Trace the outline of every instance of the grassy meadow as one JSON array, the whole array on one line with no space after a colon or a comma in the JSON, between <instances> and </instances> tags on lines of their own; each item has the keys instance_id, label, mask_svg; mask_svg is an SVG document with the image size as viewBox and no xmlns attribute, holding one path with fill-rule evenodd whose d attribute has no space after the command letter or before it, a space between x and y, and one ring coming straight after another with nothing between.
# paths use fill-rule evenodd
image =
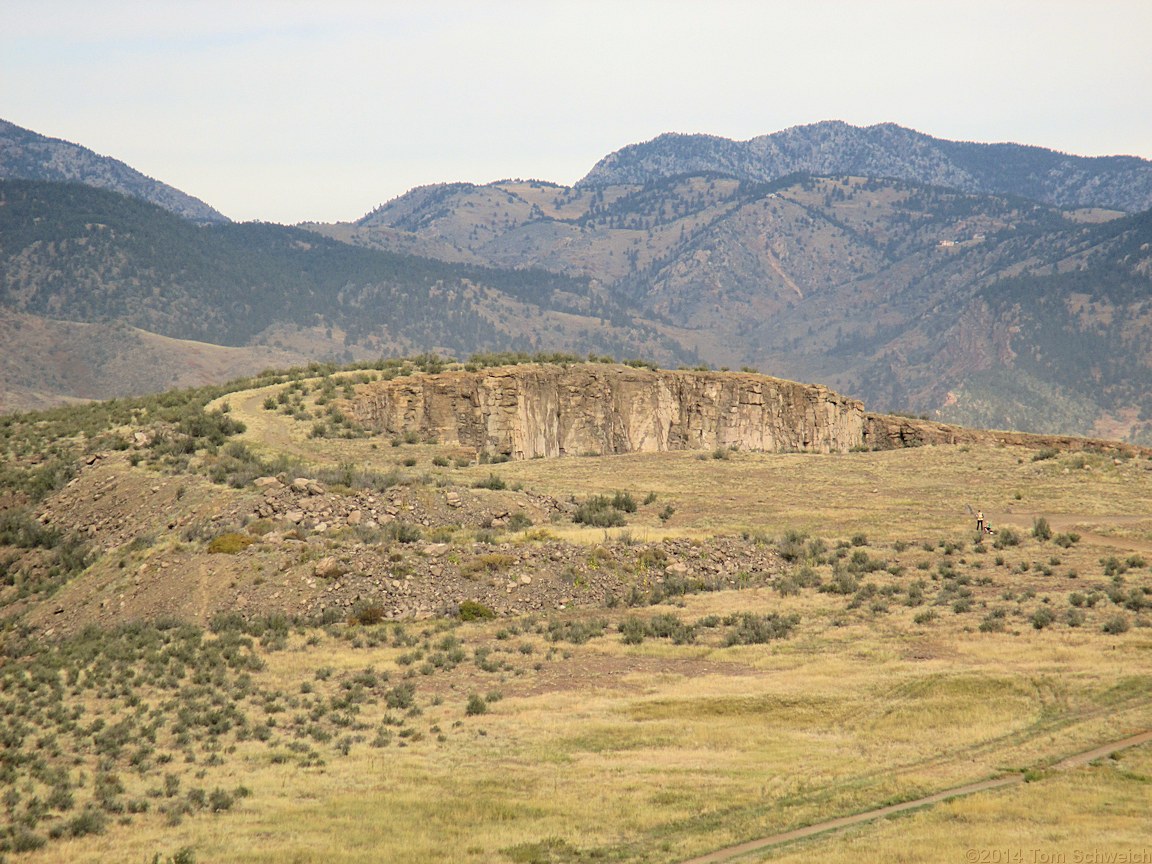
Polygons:
<instances>
[{"instance_id":1,"label":"grassy meadow","mask_svg":"<svg viewBox=\"0 0 1152 864\"><path fill-rule=\"evenodd\" d=\"M354 864L373 862L677 862L738 843L1011 772L1027 772L1028 782L756 853L741 861L976 861L985 849L1072 856L1080 849L1114 853L1151 847L1152 747L1142 746L1077 769L1050 770L1062 758L1152 727L1152 460L988 445L845 454L672 453L459 465L452 447L316 434L280 409L278 385L221 397L245 431L233 437L267 460L284 453L315 466L407 472L429 486L470 486L496 473L509 487L567 500L626 491L642 503L622 527L598 528L560 521L532 528L558 541L584 543L610 567L615 549L687 539L720 569L739 570L740 562L711 559L710 537L728 535L779 552L780 571L757 588L683 593L658 604L474 620L351 621L223 618L204 626L175 622L72 636L53 651L8 650L0 670L7 861L32 864L122 861ZM978 539L970 509L982 508L999 533ZM539 579L554 578L543 556Z\"/></svg>"}]
</instances>

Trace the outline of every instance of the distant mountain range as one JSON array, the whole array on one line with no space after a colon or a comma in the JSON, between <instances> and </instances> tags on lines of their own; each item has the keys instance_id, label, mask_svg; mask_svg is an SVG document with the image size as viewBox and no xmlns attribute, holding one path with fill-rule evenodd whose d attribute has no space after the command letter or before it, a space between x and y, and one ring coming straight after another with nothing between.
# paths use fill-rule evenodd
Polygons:
<instances>
[{"instance_id":1,"label":"distant mountain range","mask_svg":"<svg viewBox=\"0 0 1152 864\"><path fill-rule=\"evenodd\" d=\"M715 173L612 186L557 187L537 182L425 187L400 197L351 226L331 226L327 232L352 242L508 267L532 265L591 279L611 296L713 364L751 366L797 380L819 381L865 399L877 409L927 413L973 425L1114 435L1146 434L1152 406L1145 383L1152 355L1152 332L1148 328L1150 218L1097 208L1064 210L1014 196L962 193L949 188L862 177L794 175L771 183L753 183Z\"/></svg>"},{"instance_id":2,"label":"distant mountain range","mask_svg":"<svg viewBox=\"0 0 1152 864\"><path fill-rule=\"evenodd\" d=\"M630 145L605 157L578 183L578 187L646 184L683 174L714 173L755 182L771 182L789 174L840 175L895 179L946 187L964 192L1021 196L1059 207L1102 207L1134 212L1152 209L1152 162L1131 156L1079 157L1033 146L945 141L890 123L861 128L834 121L797 127L741 142L705 135L664 134L646 143Z\"/></svg>"},{"instance_id":3,"label":"distant mountain range","mask_svg":"<svg viewBox=\"0 0 1152 864\"><path fill-rule=\"evenodd\" d=\"M1152 162L1132 157L1082 158L1033 147L946 142L891 125L861 129L834 122L804 126L741 143L707 136L666 135L607 155L574 188L538 181L432 185L412 190L353 223L301 226L194 224L143 204L71 184L7 182L0 185L0 308L21 316L131 325L143 333L296 357L355 358L394 351L566 351L650 358L668 365L751 366L779 376L829 384L881 410L922 413L972 425L1152 440L1152 183ZM18 386L37 391L26 367ZM58 383L61 395L87 396Z\"/></svg>"},{"instance_id":4,"label":"distant mountain range","mask_svg":"<svg viewBox=\"0 0 1152 864\"><path fill-rule=\"evenodd\" d=\"M40 364L10 349L23 343L10 341L0 358L0 403L10 408L44 403L46 391L73 398L98 398L201 381L181 377L182 369L209 344L247 350L233 353L225 368L238 374L269 366L269 357L299 363L317 359L344 360L432 351L464 357L474 352L560 350L628 356L651 355L669 364L695 359L655 328L630 322L608 296L585 280L533 269L502 270L350 246L300 229L262 223L197 225L148 203L84 185L10 180L0 182L0 312L8 312L12 329L38 335L27 347L41 351L47 360ZM84 357L120 357L104 378L82 365L61 378L68 366L47 358L76 355L77 346L52 344L56 333L85 340ZM131 334L161 336L172 361L158 363L155 351L132 353L148 363L144 370L133 371L125 360ZM117 330L34 326L32 319L127 325ZM35 393L36 400L15 400L18 392Z\"/></svg>"}]
</instances>

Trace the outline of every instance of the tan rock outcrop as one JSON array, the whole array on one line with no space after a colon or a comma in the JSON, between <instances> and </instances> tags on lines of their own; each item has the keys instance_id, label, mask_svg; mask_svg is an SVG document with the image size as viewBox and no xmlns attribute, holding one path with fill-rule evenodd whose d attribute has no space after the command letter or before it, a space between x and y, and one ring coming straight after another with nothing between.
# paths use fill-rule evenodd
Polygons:
<instances>
[{"instance_id":1,"label":"tan rock outcrop","mask_svg":"<svg viewBox=\"0 0 1152 864\"><path fill-rule=\"evenodd\" d=\"M660 371L609 364L536 364L398 378L359 386L350 411L361 424L389 435L415 433L489 453L505 453L516 459L584 454L606 454L729 447L774 452L841 452L863 445L864 404L817 385L806 385L751 373Z\"/></svg>"},{"instance_id":2,"label":"tan rock outcrop","mask_svg":"<svg viewBox=\"0 0 1152 864\"><path fill-rule=\"evenodd\" d=\"M883 450L925 446L969 444L1037 448L1045 447L1070 452L1090 450L1104 454L1147 457L1152 456L1152 449L1118 441L1074 436L1039 434L1010 431L966 428L923 419L894 415L866 414L864 421L864 444L868 449Z\"/></svg>"}]
</instances>

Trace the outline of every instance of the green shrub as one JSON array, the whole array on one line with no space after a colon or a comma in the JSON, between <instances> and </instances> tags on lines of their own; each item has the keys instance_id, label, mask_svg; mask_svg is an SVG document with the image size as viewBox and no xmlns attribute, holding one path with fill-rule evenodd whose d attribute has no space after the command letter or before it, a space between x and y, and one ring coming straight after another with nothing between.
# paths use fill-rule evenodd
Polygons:
<instances>
[{"instance_id":1,"label":"green shrub","mask_svg":"<svg viewBox=\"0 0 1152 864\"><path fill-rule=\"evenodd\" d=\"M818 589L821 593L827 593L845 595L854 594L859 588L859 582L856 576L849 570L837 564L834 568L832 578L829 582L821 584Z\"/></svg>"},{"instance_id":2,"label":"green shrub","mask_svg":"<svg viewBox=\"0 0 1152 864\"><path fill-rule=\"evenodd\" d=\"M355 606L349 617L349 623L370 626L379 624L386 619L386 610L380 603L363 601Z\"/></svg>"},{"instance_id":3,"label":"green shrub","mask_svg":"<svg viewBox=\"0 0 1152 864\"><path fill-rule=\"evenodd\" d=\"M422 538L422 533L419 527L406 522L397 520L387 523L381 531L385 539L394 542L406 544L418 542Z\"/></svg>"},{"instance_id":4,"label":"green shrub","mask_svg":"<svg viewBox=\"0 0 1152 864\"><path fill-rule=\"evenodd\" d=\"M64 828L65 834L70 837L75 838L96 834L101 834L105 831L107 824L107 818L101 813L93 809L87 809L65 823Z\"/></svg>"},{"instance_id":5,"label":"green shrub","mask_svg":"<svg viewBox=\"0 0 1152 864\"><path fill-rule=\"evenodd\" d=\"M647 625L643 620L636 616L628 616L619 623L618 629L622 636L622 643L630 645L641 644L648 633L648 629Z\"/></svg>"},{"instance_id":6,"label":"green shrub","mask_svg":"<svg viewBox=\"0 0 1152 864\"><path fill-rule=\"evenodd\" d=\"M40 849L47 843L46 839L34 833L23 827L19 827L14 830L10 843L11 847L11 851L18 853L30 852Z\"/></svg>"},{"instance_id":7,"label":"green shrub","mask_svg":"<svg viewBox=\"0 0 1152 864\"><path fill-rule=\"evenodd\" d=\"M670 639L676 644L687 644L696 640L695 628L686 624L677 616L669 613L653 616L647 625L648 631L653 637Z\"/></svg>"},{"instance_id":8,"label":"green shrub","mask_svg":"<svg viewBox=\"0 0 1152 864\"><path fill-rule=\"evenodd\" d=\"M1038 517L1034 519L1031 535L1038 540L1042 541L1046 541L1052 538L1052 532L1048 521L1043 517Z\"/></svg>"},{"instance_id":9,"label":"green shrub","mask_svg":"<svg viewBox=\"0 0 1152 864\"><path fill-rule=\"evenodd\" d=\"M415 685L410 683L404 683L390 689L385 694L385 703L388 708L400 710L411 709L415 703Z\"/></svg>"},{"instance_id":10,"label":"green shrub","mask_svg":"<svg viewBox=\"0 0 1152 864\"><path fill-rule=\"evenodd\" d=\"M492 472L487 478L475 481L472 487L493 490L503 490L507 487L505 481L497 475Z\"/></svg>"},{"instance_id":11,"label":"green shrub","mask_svg":"<svg viewBox=\"0 0 1152 864\"><path fill-rule=\"evenodd\" d=\"M794 530L789 530L779 543L777 549L778 553L783 560L790 563L805 557L806 552L805 540L807 535Z\"/></svg>"},{"instance_id":12,"label":"green shrub","mask_svg":"<svg viewBox=\"0 0 1152 864\"><path fill-rule=\"evenodd\" d=\"M553 621L548 624L547 637L552 642L565 641L575 644L584 644L592 638L601 636L608 623L603 619Z\"/></svg>"},{"instance_id":13,"label":"green shrub","mask_svg":"<svg viewBox=\"0 0 1152 864\"><path fill-rule=\"evenodd\" d=\"M460 566L460 574L467 576L471 576L485 572L490 573L505 569L515 563L515 558L511 555L500 553L488 553L465 563Z\"/></svg>"},{"instance_id":14,"label":"green shrub","mask_svg":"<svg viewBox=\"0 0 1152 864\"><path fill-rule=\"evenodd\" d=\"M1103 632L1108 634L1117 635L1124 633L1129 629L1129 621L1127 616L1119 613L1111 616L1105 621L1102 627Z\"/></svg>"},{"instance_id":15,"label":"green shrub","mask_svg":"<svg viewBox=\"0 0 1152 864\"><path fill-rule=\"evenodd\" d=\"M532 526L533 522L525 513L518 511L509 516L507 522L507 528L512 531L520 531Z\"/></svg>"},{"instance_id":16,"label":"green shrub","mask_svg":"<svg viewBox=\"0 0 1152 864\"><path fill-rule=\"evenodd\" d=\"M647 547L641 551L637 557L637 565L642 568L655 567L663 567L667 562L667 554L661 547Z\"/></svg>"},{"instance_id":17,"label":"green shrub","mask_svg":"<svg viewBox=\"0 0 1152 864\"><path fill-rule=\"evenodd\" d=\"M36 548L53 549L61 543L63 536L56 529L44 526L26 509L13 508L0 511L0 545L5 545L28 549Z\"/></svg>"},{"instance_id":18,"label":"green shrub","mask_svg":"<svg viewBox=\"0 0 1152 864\"><path fill-rule=\"evenodd\" d=\"M1109 556L1106 558L1101 559L1101 563L1104 567L1104 575L1112 578L1119 576L1128 571L1129 568L1127 562L1122 562L1115 556Z\"/></svg>"},{"instance_id":19,"label":"green shrub","mask_svg":"<svg viewBox=\"0 0 1152 864\"><path fill-rule=\"evenodd\" d=\"M1020 540L1018 535L1010 528L1003 528L998 531L993 546L998 549L1002 549L1019 545Z\"/></svg>"},{"instance_id":20,"label":"green shrub","mask_svg":"<svg viewBox=\"0 0 1152 864\"><path fill-rule=\"evenodd\" d=\"M231 532L216 536L208 545L207 552L216 554L236 554L257 542L257 538L245 533Z\"/></svg>"},{"instance_id":21,"label":"green shrub","mask_svg":"<svg viewBox=\"0 0 1152 864\"><path fill-rule=\"evenodd\" d=\"M735 624L735 629L726 635L724 643L726 647L738 645L763 644L777 639L788 638L800 620L798 615L780 615L773 613L759 616L751 613L742 613L729 623Z\"/></svg>"},{"instance_id":22,"label":"green shrub","mask_svg":"<svg viewBox=\"0 0 1152 864\"><path fill-rule=\"evenodd\" d=\"M486 620L495 618L496 613L490 608L478 602L470 600L464 600L459 604L458 615L461 621L469 621Z\"/></svg>"},{"instance_id":23,"label":"green shrub","mask_svg":"<svg viewBox=\"0 0 1152 864\"><path fill-rule=\"evenodd\" d=\"M1046 607L1041 607L1034 611L1030 618L1030 622L1035 629L1039 630L1043 629L1052 623L1056 619L1051 610Z\"/></svg>"},{"instance_id":24,"label":"green shrub","mask_svg":"<svg viewBox=\"0 0 1152 864\"><path fill-rule=\"evenodd\" d=\"M578 506L573 518L575 523L588 525L594 527L618 527L626 524L624 513L613 505L613 501L606 496L598 495L587 499Z\"/></svg>"},{"instance_id":25,"label":"green shrub","mask_svg":"<svg viewBox=\"0 0 1152 864\"><path fill-rule=\"evenodd\" d=\"M476 716L484 714L488 712L488 704L483 697L474 693L469 696L465 712L467 716Z\"/></svg>"},{"instance_id":26,"label":"green shrub","mask_svg":"<svg viewBox=\"0 0 1152 864\"><path fill-rule=\"evenodd\" d=\"M616 509L625 513L634 513L637 509L637 505L633 497L630 493L617 491L614 495L611 502L611 506Z\"/></svg>"}]
</instances>

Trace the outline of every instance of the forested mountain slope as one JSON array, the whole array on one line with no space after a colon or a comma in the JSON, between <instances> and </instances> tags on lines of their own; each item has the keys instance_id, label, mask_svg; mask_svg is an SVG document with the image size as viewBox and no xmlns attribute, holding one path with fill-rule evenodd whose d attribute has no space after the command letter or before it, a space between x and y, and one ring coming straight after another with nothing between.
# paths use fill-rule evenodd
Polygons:
<instances>
[{"instance_id":1,"label":"forested mountain slope","mask_svg":"<svg viewBox=\"0 0 1152 864\"><path fill-rule=\"evenodd\" d=\"M601 159L576 186L609 186L624 183L648 183L662 178L714 170L741 179L768 182L793 173L840 174L892 178L948 187L967 192L1018 195L1061 207L1106 207L1136 212L1152 208L1152 161L1129 156L1079 157L1040 147L1008 143L993 144L942 140L890 123L858 127L834 120L795 127L741 142L707 135L664 134L650 141L625 147Z\"/></svg>"},{"instance_id":2,"label":"forested mountain slope","mask_svg":"<svg viewBox=\"0 0 1152 864\"><path fill-rule=\"evenodd\" d=\"M507 271L358 248L297 229L259 223L200 226L134 199L76 184L0 181L0 306L13 313L77 322L121 322L166 337L232 346L267 346L305 357L352 358L398 352L442 351L458 355L497 350L578 350L626 356L661 354L666 362L692 359L672 342L627 318L613 301L590 282L538 269Z\"/></svg>"},{"instance_id":3,"label":"forested mountain slope","mask_svg":"<svg viewBox=\"0 0 1152 864\"><path fill-rule=\"evenodd\" d=\"M858 396L879 410L905 410L1032 430L1148 434L1139 408L1150 339L1141 322L1150 291L1144 242L1145 219L1098 208L1061 209L1012 195L971 194L945 187L866 177L793 175L766 184L711 173L660 179L644 184L568 188L534 181L506 181L485 186L454 184L416 189L349 226L315 226L351 242L426 250L461 260L539 267L596 280L622 305L657 324L713 365L754 366L794 380L822 381ZM1122 337L1128 350L1106 354L1110 386L1101 390L1089 363L1031 365L1035 340L1049 339L1021 324L1021 303L1006 299L1024 289L1005 287L1024 277L1032 294L1045 298L1044 334L1057 333L1066 353ZM1100 322L1078 310L1085 302L1109 305L1116 332L1094 337ZM1077 297L1065 296L1074 277Z\"/></svg>"}]
</instances>

